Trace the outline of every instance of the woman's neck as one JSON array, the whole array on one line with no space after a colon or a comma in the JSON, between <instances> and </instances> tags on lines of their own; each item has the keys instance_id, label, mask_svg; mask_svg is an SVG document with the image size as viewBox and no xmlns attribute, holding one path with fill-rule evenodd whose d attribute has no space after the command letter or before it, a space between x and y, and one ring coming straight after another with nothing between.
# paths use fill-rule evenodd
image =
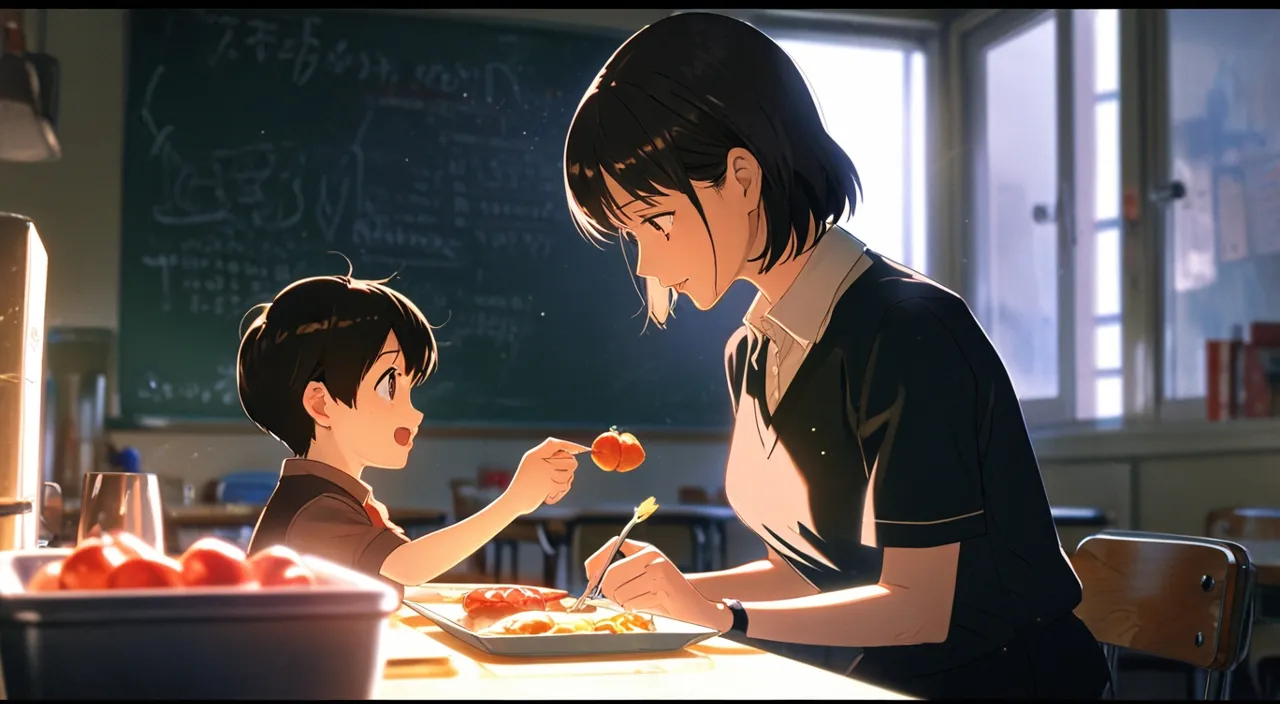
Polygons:
<instances>
[{"instance_id":1,"label":"woman's neck","mask_svg":"<svg viewBox=\"0 0 1280 704\"><path fill-rule=\"evenodd\" d=\"M749 281L754 285L771 305L776 303L786 292L798 277L814 250L814 228L812 228L806 241L809 245L807 249L798 255L787 258L777 263L766 272L759 273L759 261L745 263L744 272L739 278Z\"/></svg>"}]
</instances>

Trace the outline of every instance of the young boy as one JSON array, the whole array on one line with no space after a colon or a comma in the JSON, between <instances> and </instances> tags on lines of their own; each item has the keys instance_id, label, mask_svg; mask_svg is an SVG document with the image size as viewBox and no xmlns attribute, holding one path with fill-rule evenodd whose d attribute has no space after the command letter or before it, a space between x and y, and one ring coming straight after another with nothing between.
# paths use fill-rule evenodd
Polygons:
<instances>
[{"instance_id":1,"label":"young boy","mask_svg":"<svg viewBox=\"0 0 1280 704\"><path fill-rule=\"evenodd\" d=\"M437 347L428 321L410 300L380 282L356 280L348 276L322 276L295 281L264 306L242 337L238 357L238 391L243 408L253 423L285 444L295 456L284 460L280 479L257 524L248 550L251 554L277 543L382 578L397 586L421 584L439 576L483 546L515 518L563 497L570 489L577 464L575 455L589 448L551 437L525 454L508 489L488 507L461 521L411 542L392 522L361 476L367 466L401 470L405 466L423 414L413 407L409 392L437 367Z\"/></svg>"}]
</instances>

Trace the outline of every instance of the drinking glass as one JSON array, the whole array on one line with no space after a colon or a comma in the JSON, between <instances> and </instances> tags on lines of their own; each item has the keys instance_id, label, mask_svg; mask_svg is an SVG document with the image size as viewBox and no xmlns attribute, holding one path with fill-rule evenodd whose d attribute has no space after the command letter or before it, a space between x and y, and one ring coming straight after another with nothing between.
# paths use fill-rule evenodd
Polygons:
<instances>
[{"instance_id":1,"label":"drinking glass","mask_svg":"<svg viewBox=\"0 0 1280 704\"><path fill-rule=\"evenodd\" d=\"M114 472L93 472L85 474L81 503L81 514L77 538L78 542L113 531L124 531L134 535L163 553L164 549L163 515L158 477L154 474Z\"/></svg>"}]
</instances>

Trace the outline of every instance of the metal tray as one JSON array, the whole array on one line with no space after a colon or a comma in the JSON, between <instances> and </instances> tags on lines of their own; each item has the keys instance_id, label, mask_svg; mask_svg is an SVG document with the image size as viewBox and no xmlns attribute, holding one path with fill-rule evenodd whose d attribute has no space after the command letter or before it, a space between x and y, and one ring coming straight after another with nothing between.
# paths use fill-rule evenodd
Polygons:
<instances>
[{"instance_id":1,"label":"metal tray","mask_svg":"<svg viewBox=\"0 0 1280 704\"><path fill-rule=\"evenodd\" d=\"M49 698L211 699L234 698L360 699L371 697L382 670L382 642L387 617L398 608L396 593L380 581L311 556L302 556L320 582L312 588L247 590L226 587L27 593L24 585L43 564L68 556L70 549L43 549L0 553L0 654L8 699Z\"/></svg>"},{"instance_id":2,"label":"metal tray","mask_svg":"<svg viewBox=\"0 0 1280 704\"><path fill-rule=\"evenodd\" d=\"M437 624L442 629L470 646L493 655L524 657L536 657L673 652L719 635L717 631L697 625L660 616L653 616L656 630L652 632L612 634L602 633L588 633L514 636L478 634L460 623L466 615L460 604L421 604L405 600L408 607ZM620 610L609 601L588 602L603 613L616 613Z\"/></svg>"}]
</instances>

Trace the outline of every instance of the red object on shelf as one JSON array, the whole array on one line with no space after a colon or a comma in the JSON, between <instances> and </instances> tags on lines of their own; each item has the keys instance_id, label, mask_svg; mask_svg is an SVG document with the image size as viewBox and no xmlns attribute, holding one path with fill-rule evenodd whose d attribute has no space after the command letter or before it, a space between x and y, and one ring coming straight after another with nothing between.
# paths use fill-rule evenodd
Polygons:
<instances>
[{"instance_id":1,"label":"red object on shelf","mask_svg":"<svg viewBox=\"0 0 1280 704\"><path fill-rule=\"evenodd\" d=\"M1238 355L1236 351L1239 345L1234 340L1206 340L1206 416L1209 421L1219 421L1228 420L1236 416L1238 407Z\"/></svg>"},{"instance_id":2,"label":"red object on shelf","mask_svg":"<svg viewBox=\"0 0 1280 704\"><path fill-rule=\"evenodd\" d=\"M491 487L501 490L507 489L511 482L514 476L514 471L503 468L482 467L478 470L477 477L477 485L482 488Z\"/></svg>"},{"instance_id":3,"label":"red object on shelf","mask_svg":"<svg viewBox=\"0 0 1280 704\"><path fill-rule=\"evenodd\" d=\"M1243 416L1251 418L1260 418L1280 416L1280 345L1263 345L1250 343L1244 347L1242 371L1243 385Z\"/></svg>"},{"instance_id":4,"label":"red object on shelf","mask_svg":"<svg viewBox=\"0 0 1280 704\"><path fill-rule=\"evenodd\" d=\"M1249 344L1265 347L1280 347L1280 322L1253 321L1250 326L1249 337Z\"/></svg>"}]
</instances>

